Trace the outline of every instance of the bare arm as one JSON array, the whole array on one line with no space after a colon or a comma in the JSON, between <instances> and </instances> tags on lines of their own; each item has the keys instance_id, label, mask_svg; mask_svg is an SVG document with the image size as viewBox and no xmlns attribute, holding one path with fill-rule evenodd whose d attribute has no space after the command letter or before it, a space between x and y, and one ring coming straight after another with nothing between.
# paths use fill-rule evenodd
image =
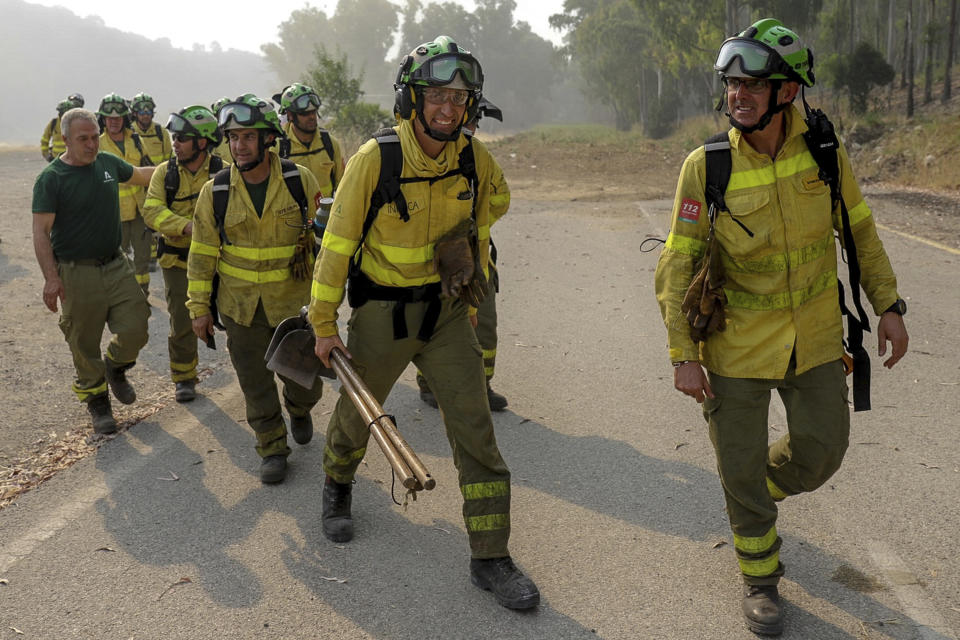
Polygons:
<instances>
[{"instance_id":1,"label":"bare arm","mask_svg":"<svg viewBox=\"0 0 960 640\"><path fill-rule=\"evenodd\" d=\"M50 240L50 234L55 218L55 213L38 213L33 215L33 238L36 257L45 281L43 289L43 301L48 308L55 313L58 309L57 299L65 300L65 289L58 273L56 261Z\"/></svg>"},{"instance_id":2,"label":"bare arm","mask_svg":"<svg viewBox=\"0 0 960 640\"><path fill-rule=\"evenodd\" d=\"M125 182L128 184L145 187L149 186L151 178L156 168L157 167L133 167L134 171L131 177Z\"/></svg>"}]
</instances>

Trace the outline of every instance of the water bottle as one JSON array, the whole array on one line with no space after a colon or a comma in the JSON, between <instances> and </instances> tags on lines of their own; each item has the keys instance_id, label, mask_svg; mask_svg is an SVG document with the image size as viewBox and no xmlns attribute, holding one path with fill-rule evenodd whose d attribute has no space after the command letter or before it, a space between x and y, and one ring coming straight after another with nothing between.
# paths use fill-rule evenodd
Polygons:
<instances>
[{"instance_id":1,"label":"water bottle","mask_svg":"<svg viewBox=\"0 0 960 640\"><path fill-rule=\"evenodd\" d=\"M331 209L334 199L331 197L324 197L319 200L318 207L315 213L314 225L315 236L321 240L328 222Z\"/></svg>"}]
</instances>

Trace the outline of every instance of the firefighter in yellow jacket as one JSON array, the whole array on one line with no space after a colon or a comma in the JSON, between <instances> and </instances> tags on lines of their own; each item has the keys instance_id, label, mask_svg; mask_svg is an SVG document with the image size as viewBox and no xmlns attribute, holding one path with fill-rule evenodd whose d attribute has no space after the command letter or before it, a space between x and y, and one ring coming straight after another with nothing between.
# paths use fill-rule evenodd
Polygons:
<instances>
[{"instance_id":1,"label":"firefighter in yellow jacket","mask_svg":"<svg viewBox=\"0 0 960 640\"><path fill-rule=\"evenodd\" d=\"M715 67L723 79L731 129L728 134L731 173L724 197L728 209L715 215L714 230L720 270L726 302L724 329L695 343L681 306L699 259L707 252L710 224L705 194L705 147L690 153L682 168L672 215L672 228L656 269L656 292L667 330L675 388L701 402L716 455L736 552L745 587L742 610L748 628L757 633L776 636L783 630L783 613L776 584L785 571L779 559L781 540L776 527L778 500L818 488L839 468L848 444L850 421L843 363L843 331L838 296L836 234L842 231L840 208L834 210L830 189L820 178L818 166L803 136L808 126L792 102L803 86L813 86L811 55L795 33L776 20L766 18L722 44ZM903 318L907 306L898 296L896 278L876 231L873 216L856 183L843 145L837 149L840 190L847 207L864 290L879 318L877 331L879 353L884 356L889 340L893 352L883 365L891 368L907 351L908 337ZM768 404L775 388L786 407L788 433L768 446Z\"/></svg>"},{"instance_id":2,"label":"firefighter in yellow jacket","mask_svg":"<svg viewBox=\"0 0 960 640\"><path fill-rule=\"evenodd\" d=\"M352 310L348 334L349 354L365 383L381 403L411 360L423 372L441 408L463 497L463 515L471 550L470 575L475 586L492 591L500 605L521 610L539 604L539 590L514 564L507 549L510 532L510 473L497 447L487 398L482 353L473 329L488 257L493 161L484 145L461 134L463 125L470 119L480 97L483 77L479 62L445 35L419 46L402 61L396 84L398 127L364 144L349 162L333 204L315 273L309 319L317 336L316 355L327 365L332 348L346 349L338 334L337 316L348 280ZM322 528L326 538L339 543L353 538L351 483L366 450L370 431L350 401L341 393L328 427L323 466L327 476L323 491ZM377 189L383 158L394 158L402 152L402 173L385 182L386 194ZM472 276L465 285L447 261L470 265ZM464 252L450 250L453 246L472 247ZM391 159L392 171L401 169Z\"/></svg>"},{"instance_id":3,"label":"firefighter in yellow jacket","mask_svg":"<svg viewBox=\"0 0 960 640\"><path fill-rule=\"evenodd\" d=\"M279 106L279 114L287 116L287 122L284 128L286 136L278 145L278 152L281 158L288 158L312 171L318 182L325 197L332 197L343 175L345 163L340 142L318 125L318 111L321 101L314 89L300 83L294 83L272 98Z\"/></svg>"},{"instance_id":4,"label":"firefighter in yellow jacket","mask_svg":"<svg viewBox=\"0 0 960 640\"><path fill-rule=\"evenodd\" d=\"M322 196L316 180L308 170L290 163L285 171L280 158L267 150L283 134L275 111L268 103L249 93L222 107L219 118L220 129L228 138L234 162L226 182L208 181L201 190L196 207L188 263L188 306L195 334L206 342L213 338L215 318L210 307L215 301L227 335L227 346L245 399L247 421L255 432L261 461L260 476L263 483L277 483L285 479L289 449L274 376L266 367L264 355L277 325L285 318L296 315L309 302L315 243L312 227L314 213ZM284 378L283 400L290 418L290 430L296 443L305 444L312 438L313 426L310 411L322 395L319 377L310 390ZM215 300L210 300L217 280L219 284Z\"/></svg>"},{"instance_id":5,"label":"firefighter in yellow jacket","mask_svg":"<svg viewBox=\"0 0 960 640\"><path fill-rule=\"evenodd\" d=\"M40 145L41 155L50 163L67 149L61 131L61 118L69 109L83 107L82 97L75 93L74 95L58 103L57 108L57 117L53 118L46 126L41 136Z\"/></svg>"},{"instance_id":6,"label":"firefighter in yellow jacket","mask_svg":"<svg viewBox=\"0 0 960 640\"><path fill-rule=\"evenodd\" d=\"M156 106L154 99L148 94L142 92L135 95L130 102L130 108L133 116L132 123L132 129L139 137L145 154L152 165L157 166L171 157L172 149L172 143L170 135L160 124L154 121Z\"/></svg>"},{"instance_id":7,"label":"firefighter in yellow jacket","mask_svg":"<svg viewBox=\"0 0 960 640\"><path fill-rule=\"evenodd\" d=\"M100 146L101 150L119 157L134 166L152 166L138 137L132 132L130 110L126 100L116 93L110 93L102 99L97 113L101 127ZM120 209L122 225L122 249L128 253L132 250L135 276L145 295L149 294L149 267L152 232L146 225L141 213L145 196L143 187L125 184L120 187Z\"/></svg>"},{"instance_id":8,"label":"firefighter in yellow jacket","mask_svg":"<svg viewBox=\"0 0 960 640\"><path fill-rule=\"evenodd\" d=\"M232 159L229 148L229 140L224 136L222 142L211 150L211 154L220 158L226 163L231 163ZM228 97L223 97L212 103L210 109L215 117L219 117L220 108L233 101Z\"/></svg>"},{"instance_id":9,"label":"firefighter in yellow jacket","mask_svg":"<svg viewBox=\"0 0 960 640\"><path fill-rule=\"evenodd\" d=\"M219 144L221 137L216 119L207 107L193 105L170 115L166 127L173 135L174 156L168 161L160 163L151 180L144 205L143 216L148 225L162 234L158 241L158 258L163 274L170 327L168 338L168 350L172 380L175 386L175 398L179 403L195 400L198 357L197 338L193 331L190 315L186 307L187 293L187 259L193 227L194 209L202 186L224 166L221 160L210 155L209 151Z\"/></svg>"}]
</instances>

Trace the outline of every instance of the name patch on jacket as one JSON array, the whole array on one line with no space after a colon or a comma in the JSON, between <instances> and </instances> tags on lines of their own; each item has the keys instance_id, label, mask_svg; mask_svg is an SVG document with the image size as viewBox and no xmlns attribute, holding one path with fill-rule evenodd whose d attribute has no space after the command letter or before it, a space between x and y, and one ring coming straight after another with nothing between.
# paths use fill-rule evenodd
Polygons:
<instances>
[{"instance_id":1,"label":"name patch on jacket","mask_svg":"<svg viewBox=\"0 0 960 640\"><path fill-rule=\"evenodd\" d=\"M700 202L692 199L683 199L680 205L678 217L679 220L695 224L699 221L702 205Z\"/></svg>"},{"instance_id":2,"label":"name patch on jacket","mask_svg":"<svg viewBox=\"0 0 960 640\"><path fill-rule=\"evenodd\" d=\"M279 217L286 217L295 215L299 216L300 212L299 205L294 204L278 210L276 214L278 218Z\"/></svg>"}]
</instances>

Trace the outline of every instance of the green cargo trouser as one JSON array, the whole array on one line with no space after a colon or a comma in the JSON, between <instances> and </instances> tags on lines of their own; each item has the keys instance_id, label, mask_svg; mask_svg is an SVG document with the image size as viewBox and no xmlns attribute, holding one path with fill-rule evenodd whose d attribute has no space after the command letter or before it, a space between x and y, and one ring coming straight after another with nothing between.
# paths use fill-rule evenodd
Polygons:
<instances>
[{"instance_id":1,"label":"green cargo trouser","mask_svg":"<svg viewBox=\"0 0 960 640\"><path fill-rule=\"evenodd\" d=\"M423 372L440 406L458 474L463 503L463 515L473 558L494 558L508 555L510 491L510 473L498 450L486 396L481 351L463 304L459 299L444 299L435 330L426 344L415 337L420 326L428 303L406 303L405 317L410 337L394 341L392 310L397 303L372 300L353 310L349 323L347 346L353 357L352 363L377 400L383 403L395 382L411 361ZM366 451L370 430L342 390L327 430L327 444L324 456L324 470L337 482L350 483Z\"/></svg>"},{"instance_id":2,"label":"green cargo trouser","mask_svg":"<svg viewBox=\"0 0 960 640\"><path fill-rule=\"evenodd\" d=\"M165 288L165 294L170 324L170 330L168 334L168 350L171 372L171 378L174 383L196 379L197 375L198 353L197 338L192 329L192 322L186 306L187 294L187 281L186 270L178 267L162 269Z\"/></svg>"},{"instance_id":3,"label":"green cargo trouser","mask_svg":"<svg viewBox=\"0 0 960 640\"><path fill-rule=\"evenodd\" d=\"M840 360L818 366L799 375L795 375L795 363L792 359L785 377L779 380L729 378L710 373L708 378L716 398L705 400L703 411L714 447L739 563L746 584L775 585L784 571L779 561L780 538L776 530L777 508L775 502L788 496L816 490L838 470L848 445L850 423L845 374ZM788 433L768 447L768 415L770 392L777 389L786 409Z\"/></svg>"},{"instance_id":4,"label":"green cargo trouser","mask_svg":"<svg viewBox=\"0 0 960 640\"><path fill-rule=\"evenodd\" d=\"M267 369L264 357L275 329L268 321L262 303L259 302L250 327L241 326L221 313L221 319L227 333L227 345L245 401L247 422L256 434L257 442L256 450L261 457L276 455L289 455L290 449L286 442L287 427L283 420L274 374ZM290 416L300 417L308 415L322 396L322 379L318 376L312 388L307 390L284 376L279 376L284 383L283 392L284 403Z\"/></svg>"},{"instance_id":5,"label":"green cargo trouser","mask_svg":"<svg viewBox=\"0 0 960 640\"><path fill-rule=\"evenodd\" d=\"M104 265L83 264L67 261L58 263L58 272L63 283L65 293L59 325L70 348L76 371L76 378L72 388L81 401L86 402L92 397L106 392L105 365L101 355L101 343L104 327L108 326L113 335L107 348L106 357L118 366L132 366L140 350L148 341L148 303L136 281L129 260L122 255Z\"/></svg>"},{"instance_id":6,"label":"green cargo trouser","mask_svg":"<svg viewBox=\"0 0 960 640\"><path fill-rule=\"evenodd\" d=\"M147 227L139 211L134 219L122 222L122 234L121 247L125 253L133 250L133 265L136 278L144 292L148 292L150 279L149 272L149 265L153 232Z\"/></svg>"}]
</instances>

